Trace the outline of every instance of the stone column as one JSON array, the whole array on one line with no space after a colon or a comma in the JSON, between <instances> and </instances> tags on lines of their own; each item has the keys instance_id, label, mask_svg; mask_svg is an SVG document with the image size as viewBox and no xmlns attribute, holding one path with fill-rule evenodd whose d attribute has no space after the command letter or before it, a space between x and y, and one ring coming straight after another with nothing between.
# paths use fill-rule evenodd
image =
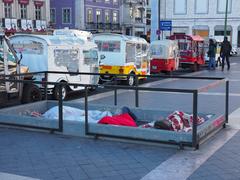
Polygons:
<instances>
[{"instance_id":1,"label":"stone column","mask_svg":"<svg viewBox=\"0 0 240 180\"><path fill-rule=\"evenodd\" d=\"M237 46L238 40L238 26L232 26L232 44L233 46Z\"/></svg>"}]
</instances>

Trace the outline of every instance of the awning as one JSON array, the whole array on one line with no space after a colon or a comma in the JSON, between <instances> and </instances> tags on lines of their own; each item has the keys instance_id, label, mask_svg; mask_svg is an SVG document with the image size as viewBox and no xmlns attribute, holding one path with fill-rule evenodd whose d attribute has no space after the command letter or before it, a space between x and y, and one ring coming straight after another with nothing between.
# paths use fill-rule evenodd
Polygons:
<instances>
[{"instance_id":1,"label":"awning","mask_svg":"<svg viewBox=\"0 0 240 180\"><path fill-rule=\"evenodd\" d=\"M29 4L29 0L18 0L19 4L25 4L25 5Z\"/></svg>"},{"instance_id":2,"label":"awning","mask_svg":"<svg viewBox=\"0 0 240 180\"><path fill-rule=\"evenodd\" d=\"M13 3L13 0L2 0L4 4L5 3Z\"/></svg>"},{"instance_id":3,"label":"awning","mask_svg":"<svg viewBox=\"0 0 240 180\"><path fill-rule=\"evenodd\" d=\"M39 7L43 6L43 3L45 2L41 1L34 1L34 5Z\"/></svg>"},{"instance_id":4,"label":"awning","mask_svg":"<svg viewBox=\"0 0 240 180\"><path fill-rule=\"evenodd\" d=\"M204 41L204 40L201 36L197 35L189 35L192 39L194 41Z\"/></svg>"}]
</instances>

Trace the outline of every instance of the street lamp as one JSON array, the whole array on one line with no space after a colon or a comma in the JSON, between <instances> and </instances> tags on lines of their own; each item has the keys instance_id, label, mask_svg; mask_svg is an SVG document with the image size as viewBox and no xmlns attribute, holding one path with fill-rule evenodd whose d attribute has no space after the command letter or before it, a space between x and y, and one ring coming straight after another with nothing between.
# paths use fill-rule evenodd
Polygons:
<instances>
[{"instance_id":1,"label":"street lamp","mask_svg":"<svg viewBox=\"0 0 240 180\"><path fill-rule=\"evenodd\" d=\"M224 31L224 37L227 37L227 21L228 7L228 0L226 0L226 4L225 17Z\"/></svg>"},{"instance_id":2,"label":"street lamp","mask_svg":"<svg viewBox=\"0 0 240 180\"><path fill-rule=\"evenodd\" d=\"M158 40L160 40L160 31L161 33L160 28L160 10L161 4L161 0L158 0Z\"/></svg>"}]
</instances>

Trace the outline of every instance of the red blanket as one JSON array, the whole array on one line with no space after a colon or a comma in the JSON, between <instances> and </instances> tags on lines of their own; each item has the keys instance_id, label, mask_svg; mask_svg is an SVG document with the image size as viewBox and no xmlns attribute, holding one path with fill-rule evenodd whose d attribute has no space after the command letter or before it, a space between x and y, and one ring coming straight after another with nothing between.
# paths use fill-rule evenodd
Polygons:
<instances>
[{"instance_id":1,"label":"red blanket","mask_svg":"<svg viewBox=\"0 0 240 180\"><path fill-rule=\"evenodd\" d=\"M135 122L132 118L128 113L124 113L126 114L117 115L110 117L111 116L107 116L103 118L99 121L97 122L100 124L109 124L113 125L126 126L137 127L136 123Z\"/></svg>"}]
</instances>

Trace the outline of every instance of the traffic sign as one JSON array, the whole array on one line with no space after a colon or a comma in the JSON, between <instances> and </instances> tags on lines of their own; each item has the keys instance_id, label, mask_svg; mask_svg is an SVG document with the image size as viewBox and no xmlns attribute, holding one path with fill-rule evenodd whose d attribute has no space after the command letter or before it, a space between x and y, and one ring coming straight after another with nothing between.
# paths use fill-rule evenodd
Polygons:
<instances>
[{"instance_id":1,"label":"traffic sign","mask_svg":"<svg viewBox=\"0 0 240 180\"><path fill-rule=\"evenodd\" d=\"M160 21L160 30L163 31L171 31L172 29L172 21Z\"/></svg>"},{"instance_id":2,"label":"traffic sign","mask_svg":"<svg viewBox=\"0 0 240 180\"><path fill-rule=\"evenodd\" d=\"M159 35L161 34L161 31L160 30L156 30L156 34Z\"/></svg>"}]
</instances>

